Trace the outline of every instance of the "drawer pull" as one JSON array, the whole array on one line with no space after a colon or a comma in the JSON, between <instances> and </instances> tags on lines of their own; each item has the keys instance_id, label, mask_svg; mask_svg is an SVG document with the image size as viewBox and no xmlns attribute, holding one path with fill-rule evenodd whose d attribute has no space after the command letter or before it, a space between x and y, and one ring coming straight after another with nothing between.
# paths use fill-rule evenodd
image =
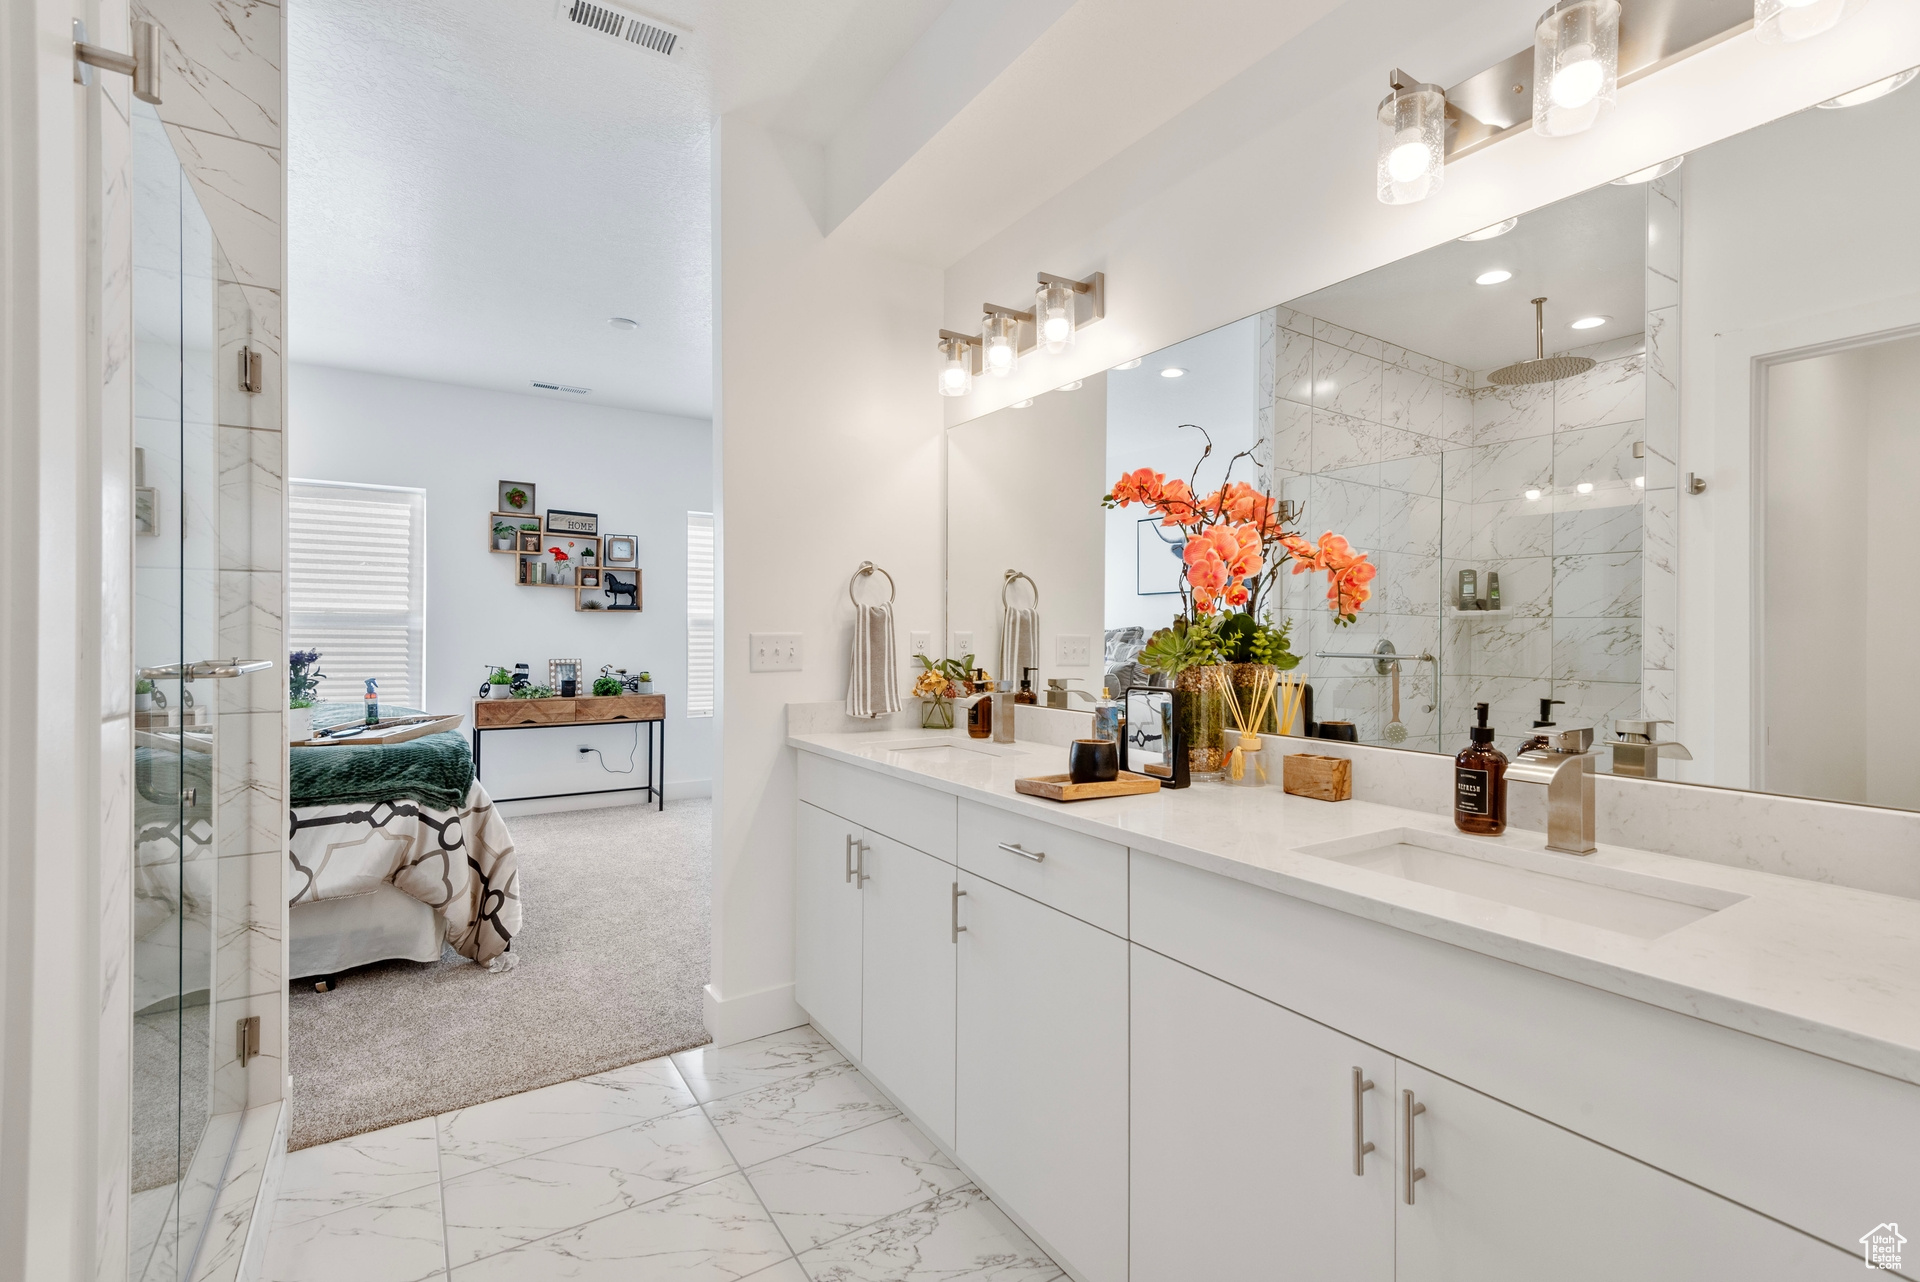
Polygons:
<instances>
[{"instance_id":1,"label":"drawer pull","mask_svg":"<svg viewBox=\"0 0 1920 1282\"><path fill-rule=\"evenodd\" d=\"M1375 1145L1364 1138L1364 1113L1362 1099L1364 1093L1373 1089L1375 1084L1370 1080L1365 1079L1361 1067L1355 1066L1352 1070L1353 1091L1352 1095L1353 1157L1353 1175L1364 1176L1364 1155L1375 1150Z\"/></svg>"},{"instance_id":2,"label":"drawer pull","mask_svg":"<svg viewBox=\"0 0 1920 1282\"><path fill-rule=\"evenodd\" d=\"M853 882L854 872L854 852L855 836L849 832L845 840L845 873L844 882L849 883Z\"/></svg>"},{"instance_id":3,"label":"drawer pull","mask_svg":"<svg viewBox=\"0 0 1920 1282\"><path fill-rule=\"evenodd\" d=\"M1003 842L998 844L999 849L1018 855L1036 862L1042 862L1045 857L1045 852L1035 852L1026 850L1018 843L1007 843Z\"/></svg>"},{"instance_id":4,"label":"drawer pull","mask_svg":"<svg viewBox=\"0 0 1920 1282\"><path fill-rule=\"evenodd\" d=\"M857 887L863 889L866 881L871 879L865 870L865 857L871 847L862 839L855 842L855 847L857 851L857 860L855 873L857 880Z\"/></svg>"},{"instance_id":5,"label":"drawer pull","mask_svg":"<svg viewBox=\"0 0 1920 1282\"><path fill-rule=\"evenodd\" d=\"M1404 1202L1410 1206L1415 1205L1415 1182L1425 1178L1427 1173L1416 1165L1415 1152L1415 1140L1413 1119L1426 1111L1426 1106L1415 1102L1414 1093L1410 1090L1402 1090L1403 1128L1405 1136L1404 1191Z\"/></svg>"},{"instance_id":6,"label":"drawer pull","mask_svg":"<svg viewBox=\"0 0 1920 1282\"><path fill-rule=\"evenodd\" d=\"M953 882L952 886L951 907L951 942L958 944L958 934L969 929L959 923L959 899L968 893L960 889L958 882Z\"/></svg>"}]
</instances>

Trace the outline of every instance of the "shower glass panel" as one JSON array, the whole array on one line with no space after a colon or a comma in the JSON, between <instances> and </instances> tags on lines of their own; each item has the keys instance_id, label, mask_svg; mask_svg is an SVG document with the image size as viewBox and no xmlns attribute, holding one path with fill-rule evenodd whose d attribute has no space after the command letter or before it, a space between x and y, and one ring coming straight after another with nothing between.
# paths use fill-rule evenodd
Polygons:
<instances>
[{"instance_id":1,"label":"shower glass panel","mask_svg":"<svg viewBox=\"0 0 1920 1282\"><path fill-rule=\"evenodd\" d=\"M133 128L134 475L135 771L134 933L131 1127L132 1177L129 1277L138 1282L171 1282L188 1277L235 1128L216 1122L211 1102L214 1037L214 930L216 889L215 704L210 683L189 680L189 665L217 654L215 365L216 352L215 245L210 226L153 108L136 101Z\"/></svg>"}]
</instances>

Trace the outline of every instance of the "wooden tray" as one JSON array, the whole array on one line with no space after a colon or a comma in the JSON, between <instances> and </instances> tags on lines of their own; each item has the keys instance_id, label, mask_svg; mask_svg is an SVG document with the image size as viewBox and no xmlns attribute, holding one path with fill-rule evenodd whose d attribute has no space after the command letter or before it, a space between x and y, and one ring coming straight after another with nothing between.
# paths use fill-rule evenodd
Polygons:
<instances>
[{"instance_id":1,"label":"wooden tray","mask_svg":"<svg viewBox=\"0 0 1920 1282\"><path fill-rule=\"evenodd\" d=\"M1122 772L1114 781L1079 784L1072 783L1070 774L1065 774L1015 779L1016 792L1060 802L1152 793L1160 790L1161 784L1159 780L1140 774Z\"/></svg>"},{"instance_id":2,"label":"wooden tray","mask_svg":"<svg viewBox=\"0 0 1920 1282\"><path fill-rule=\"evenodd\" d=\"M388 724L384 721L372 731L366 731L344 738L311 738L290 743L292 747L353 746L388 746L456 729L464 719L461 714L449 714L409 724Z\"/></svg>"}]
</instances>

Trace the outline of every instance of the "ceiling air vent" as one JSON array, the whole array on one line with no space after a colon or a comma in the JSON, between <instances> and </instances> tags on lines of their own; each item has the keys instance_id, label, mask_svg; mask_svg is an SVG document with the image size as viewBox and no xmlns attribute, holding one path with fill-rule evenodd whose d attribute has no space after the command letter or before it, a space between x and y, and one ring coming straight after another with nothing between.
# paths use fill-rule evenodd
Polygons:
<instances>
[{"instance_id":1,"label":"ceiling air vent","mask_svg":"<svg viewBox=\"0 0 1920 1282\"><path fill-rule=\"evenodd\" d=\"M563 392L582 395L590 393L592 389L584 387L560 384L556 382L537 380L532 380L530 385L537 389Z\"/></svg>"},{"instance_id":2,"label":"ceiling air vent","mask_svg":"<svg viewBox=\"0 0 1920 1282\"><path fill-rule=\"evenodd\" d=\"M637 15L595 0L560 0L558 12L564 22L672 60L683 55L688 34L657 19Z\"/></svg>"}]
</instances>

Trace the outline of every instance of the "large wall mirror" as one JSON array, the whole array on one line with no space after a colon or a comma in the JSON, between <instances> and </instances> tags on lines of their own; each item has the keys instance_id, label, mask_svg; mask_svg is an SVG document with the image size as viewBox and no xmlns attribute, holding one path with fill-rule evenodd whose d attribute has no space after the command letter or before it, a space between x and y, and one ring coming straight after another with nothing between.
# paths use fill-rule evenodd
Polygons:
<instances>
[{"instance_id":1,"label":"large wall mirror","mask_svg":"<svg viewBox=\"0 0 1920 1282\"><path fill-rule=\"evenodd\" d=\"M1287 502L1300 535L1341 534L1378 569L1365 605L1345 627L1326 608L1324 576L1282 576L1260 608L1289 632L1320 721L1350 722L1360 742L1450 754L1465 744L1476 704L1485 703L1510 755L1541 721L1594 727L1598 742L1652 734L1665 749L1603 747L1602 771L1920 809L1920 693L1898 664L1920 614L1912 552L1920 538L1920 281L1920 168L1903 162L1920 133L1920 85L1890 91L1809 109L1636 174L1347 280L950 431L949 627L997 677L1008 609L1031 607L1035 681L1062 680L1089 691L1138 679L1138 644L1180 612L1181 538L1136 507L1102 511L1099 501L1119 475L1144 467L1211 489L1237 451L1251 451L1233 473ZM1371 659L1385 640L1401 662Z\"/></svg>"}]
</instances>

